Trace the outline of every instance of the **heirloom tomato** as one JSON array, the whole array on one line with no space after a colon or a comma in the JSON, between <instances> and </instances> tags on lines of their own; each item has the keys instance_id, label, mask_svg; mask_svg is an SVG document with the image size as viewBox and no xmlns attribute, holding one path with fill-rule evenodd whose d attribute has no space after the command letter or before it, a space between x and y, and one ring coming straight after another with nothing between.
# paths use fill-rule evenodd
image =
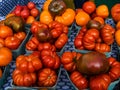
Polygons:
<instances>
[{"instance_id":1,"label":"heirloom tomato","mask_svg":"<svg viewBox=\"0 0 120 90\"><path fill-rule=\"evenodd\" d=\"M60 58L57 54L56 52L52 51L49 49L45 49L41 51L41 57L44 67L48 68L57 69L60 67L61 61L60 63Z\"/></svg>"},{"instance_id":2,"label":"heirloom tomato","mask_svg":"<svg viewBox=\"0 0 120 90\"><path fill-rule=\"evenodd\" d=\"M93 50L95 47L96 40L99 38L99 31L96 29L91 29L87 30L87 31L84 36L83 39L83 44L85 48L89 50Z\"/></svg>"},{"instance_id":3,"label":"heirloom tomato","mask_svg":"<svg viewBox=\"0 0 120 90\"><path fill-rule=\"evenodd\" d=\"M110 46L104 43L96 43L95 46L94 50L102 53L106 52L110 52L111 48Z\"/></svg>"},{"instance_id":4,"label":"heirloom tomato","mask_svg":"<svg viewBox=\"0 0 120 90\"><path fill-rule=\"evenodd\" d=\"M16 37L21 41L23 41L25 39L26 35L26 33L24 32L18 32L13 35Z\"/></svg>"},{"instance_id":5,"label":"heirloom tomato","mask_svg":"<svg viewBox=\"0 0 120 90\"><path fill-rule=\"evenodd\" d=\"M29 50L36 50L39 44L39 42L36 37L33 36L26 44L26 49Z\"/></svg>"},{"instance_id":6,"label":"heirloom tomato","mask_svg":"<svg viewBox=\"0 0 120 90\"><path fill-rule=\"evenodd\" d=\"M36 78L36 74L34 73L27 73L29 72L25 73L18 69L15 69L12 74L12 78L15 85L20 86L26 86L26 87L34 85L37 79Z\"/></svg>"},{"instance_id":7,"label":"heirloom tomato","mask_svg":"<svg viewBox=\"0 0 120 90\"><path fill-rule=\"evenodd\" d=\"M68 39L68 38L67 34L63 34L65 33L61 34L55 42L55 47L59 49L63 48L63 46L67 43Z\"/></svg>"},{"instance_id":8,"label":"heirloom tomato","mask_svg":"<svg viewBox=\"0 0 120 90\"><path fill-rule=\"evenodd\" d=\"M21 43L21 40L14 36L9 36L11 37L7 37L5 40L5 46L13 50L17 49Z\"/></svg>"},{"instance_id":9,"label":"heirloom tomato","mask_svg":"<svg viewBox=\"0 0 120 90\"><path fill-rule=\"evenodd\" d=\"M94 76L90 78L90 89L93 90L107 90L109 85L110 85L111 81L110 76L106 74L99 74L101 75Z\"/></svg>"},{"instance_id":10,"label":"heirloom tomato","mask_svg":"<svg viewBox=\"0 0 120 90\"><path fill-rule=\"evenodd\" d=\"M80 72L76 71L75 71L71 73L70 78L73 83L73 85L74 83L76 87L80 90L86 89L88 86L88 81Z\"/></svg>"},{"instance_id":11,"label":"heirloom tomato","mask_svg":"<svg viewBox=\"0 0 120 90\"><path fill-rule=\"evenodd\" d=\"M16 67L19 69L23 72L30 72L31 73L38 70L42 68L42 63L40 59L39 58L32 55L24 56L26 55L21 55L17 57L16 60Z\"/></svg>"},{"instance_id":12,"label":"heirloom tomato","mask_svg":"<svg viewBox=\"0 0 120 90\"><path fill-rule=\"evenodd\" d=\"M50 49L52 51L56 51L56 47L53 45L47 42L45 43L39 43L38 48L39 51L41 51L45 49Z\"/></svg>"},{"instance_id":13,"label":"heirloom tomato","mask_svg":"<svg viewBox=\"0 0 120 90\"><path fill-rule=\"evenodd\" d=\"M116 80L120 78L120 62L118 62L115 58L111 57L108 58L108 59L110 66L109 75L112 81Z\"/></svg>"},{"instance_id":14,"label":"heirloom tomato","mask_svg":"<svg viewBox=\"0 0 120 90\"><path fill-rule=\"evenodd\" d=\"M77 60L79 60L82 55L82 54L75 52L71 52L67 51L69 52L64 52L62 55L61 59L61 63L62 63L64 68L68 71L71 72L75 70L76 70L76 64Z\"/></svg>"},{"instance_id":15,"label":"heirloom tomato","mask_svg":"<svg viewBox=\"0 0 120 90\"><path fill-rule=\"evenodd\" d=\"M114 41L114 36L115 30L111 25L107 24L106 23L100 31L101 35L101 36L104 42L105 43L109 45L111 45Z\"/></svg>"},{"instance_id":16,"label":"heirloom tomato","mask_svg":"<svg viewBox=\"0 0 120 90\"><path fill-rule=\"evenodd\" d=\"M41 70L40 70L38 74L38 85L44 87L50 87L54 85L55 85L55 84L57 80L57 75L55 71L49 68L45 68Z\"/></svg>"}]
</instances>

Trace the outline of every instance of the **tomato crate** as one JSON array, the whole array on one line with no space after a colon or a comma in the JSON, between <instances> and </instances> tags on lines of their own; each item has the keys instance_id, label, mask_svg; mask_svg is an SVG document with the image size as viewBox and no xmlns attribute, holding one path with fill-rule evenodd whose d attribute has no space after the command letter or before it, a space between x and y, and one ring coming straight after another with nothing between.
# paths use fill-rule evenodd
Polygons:
<instances>
[{"instance_id":1,"label":"tomato crate","mask_svg":"<svg viewBox=\"0 0 120 90\"><path fill-rule=\"evenodd\" d=\"M105 22L106 24L110 24L113 28L115 28L115 24L113 20L110 18L106 19ZM74 51L78 52L83 53L91 52L93 50L84 50L86 49L82 50L78 49L74 46L76 45L73 46L74 50ZM75 23L75 28L77 32L76 35L77 36L81 28L81 27L76 24ZM113 45L111 43L110 48L111 46L111 51L109 52L105 52L105 54L107 57L111 56L112 49Z\"/></svg>"},{"instance_id":2,"label":"tomato crate","mask_svg":"<svg viewBox=\"0 0 120 90\"><path fill-rule=\"evenodd\" d=\"M69 25L68 38L69 38L71 34L72 29L73 31L74 24L74 22L70 27ZM56 51L58 55L60 55L64 52L66 44L65 44L61 50ZM25 52L28 53L28 54L33 52L33 50L27 50L25 47ZM30 32L30 36L29 40L28 41L33 37L32 32ZM30 27L28 27L29 31L30 31Z\"/></svg>"},{"instance_id":3,"label":"tomato crate","mask_svg":"<svg viewBox=\"0 0 120 90\"><path fill-rule=\"evenodd\" d=\"M16 89L14 90L40 90L44 89L51 90L56 90L56 87L58 83L61 72L61 68L60 67L57 71L57 77L58 75L57 80L54 86L48 87L42 87L34 86L28 87L16 86L13 82L13 80L11 80L11 87L10 87L6 90L10 90L8 89L12 90Z\"/></svg>"},{"instance_id":4,"label":"tomato crate","mask_svg":"<svg viewBox=\"0 0 120 90\"><path fill-rule=\"evenodd\" d=\"M120 78L116 80L117 81L111 82L111 83L108 87L108 89L106 90L114 90L114 89L117 83L118 84L120 82ZM74 88L74 90L79 90L73 83L70 79L69 74L70 76L69 71L68 73L65 69L66 74ZM89 88L87 89L83 89L86 90L91 90Z\"/></svg>"},{"instance_id":5,"label":"tomato crate","mask_svg":"<svg viewBox=\"0 0 120 90\"><path fill-rule=\"evenodd\" d=\"M29 40L30 36L30 32L28 28L26 27L25 26L25 30L26 36L24 40L23 40L17 49L13 50L12 49L13 60L15 60L17 56L19 56L21 54L25 54L25 45L28 40Z\"/></svg>"},{"instance_id":6,"label":"tomato crate","mask_svg":"<svg viewBox=\"0 0 120 90\"><path fill-rule=\"evenodd\" d=\"M6 82L8 75L9 77L10 71L10 65L8 65L4 67L0 67L2 69L2 73L3 73L1 78L0 79L0 88L4 85L7 81Z\"/></svg>"}]
</instances>

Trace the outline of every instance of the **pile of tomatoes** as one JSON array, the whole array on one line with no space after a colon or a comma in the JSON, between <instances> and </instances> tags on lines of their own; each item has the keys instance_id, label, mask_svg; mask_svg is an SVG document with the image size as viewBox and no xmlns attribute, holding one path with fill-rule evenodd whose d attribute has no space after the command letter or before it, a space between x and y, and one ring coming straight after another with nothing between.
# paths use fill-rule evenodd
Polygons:
<instances>
[{"instance_id":1,"label":"pile of tomatoes","mask_svg":"<svg viewBox=\"0 0 120 90\"><path fill-rule=\"evenodd\" d=\"M5 17L16 15L14 16L20 16L25 20L26 24L31 24L34 20L35 22L36 17L40 14L40 11L36 6L34 2L28 2L27 5L19 5L19 4L11 11L12 12Z\"/></svg>"},{"instance_id":2,"label":"pile of tomatoes","mask_svg":"<svg viewBox=\"0 0 120 90\"><path fill-rule=\"evenodd\" d=\"M63 66L69 75L70 79L75 86L80 90L84 90L85 89L90 88L90 90L103 90L101 89L107 90L110 84L116 80L118 80L120 77L120 62L116 60L116 59L112 57L108 57L107 59L109 63L110 67L108 71L106 73L102 73L93 75L92 74L90 75L83 73L79 71L78 72L77 61L82 59L79 58L81 58L83 54L78 52L75 52L67 51L63 53L61 57L61 62L63 65ZM84 67L84 65L86 61L85 60L82 64L81 62L82 67ZM93 67L91 73L95 71L94 70L97 70L93 68L95 67ZM82 70L88 70L88 68L83 68ZM88 59L92 57L86 57L85 59L90 60ZM93 65L86 65L88 66L92 66ZM92 63L93 64L96 62ZM88 63L90 63L89 61ZM87 72L89 71L85 71Z\"/></svg>"},{"instance_id":3,"label":"pile of tomatoes","mask_svg":"<svg viewBox=\"0 0 120 90\"><path fill-rule=\"evenodd\" d=\"M12 74L13 82L15 85L20 86L25 86L29 87L34 86L39 87L37 86L44 87L51 87L55 85L57 81L59 70L61 64L60 55L59 57L55 51L51 51L50 49L44 49L41 51L35 51L30 54L24 55L19 55L16 59L16 67Z\"/></svg>"},{"instance_id":4,"label":"pile of tomatoes","mask_svg":"<svg viewBox=\"0 0 120 90\"><path fill-rule=\"evenodd\" d=\"M36 7L35 3L31 2L29 2L25 5L24 6L20 5L18 5L14 8L12 12L7 15L6 18L8 18L12 16L17 16L23 18L25 22L25 24L30 24L29 31L31 32L31 36L27 43L25 44L26 50L31 51L33 51L28 54L27 52L25 55L20 55L15 59L16 61L15 63L16 67L12 74L12 78L15 85L20 86L32 87L36 86L43 87L51 87L55 85L57 81L59 69L61 65L62 64L63 64L65 69L69 72L71 72L70 74L70 78L77 88L81 89L85 89L89 87L93 90L104 88L106 89L112 81L116 80L120 77L120 73L118 69L120 64L113 58L112 57L108 58L111 67L108 73L106 74L100 75L93 77L87 78L83 75L80 72L76 71L76 66L75 61L82 55L79 53L75 53L77 52L72 53L70 52L66 53L62 53L61 57L56 53L61 50L65 45L68 41L69 37L68 39L69 28L75 21L75 24L81 28L78 33L74 40L74 44L77 49L82 50L95 50L95 51L104 53L105 52L110 52L111 47L110 47L116 39L118 45L120 45L120 40L119 36L120 30L120 18L119 20L120 13L116 12L120 10L118 7L119 5L115 7L114 6L110 13L106 5L104 5L96 6L94 2L90 1L86 1L83 5L82 8L79 8L75 10L71 8L64 4L65 3L61 0L46 0L43 5L41 11ZM9 64L12 60L12 54L11 50L13 50L17 49L26 36L26 32L20 32L14 33L10 27L4 25L4 21L3 20L2 25L0 21L0 54L1 56L5 56L0 60L0 66L4 66ZM105 19L107 19L111 13L113 19L117 25L116 24L117 30L116 32L115 28L108 24L105 24ZM59 8L55 8L56 4ZM61 10L60 6L64 6ZM36 20L37 17L39 17L39 20ZM55 10L51 11L53 7ZM1 69L0 71L0 78L1 76ZM98 82L98 85L95 83ZM1 60L5 60L4 62ZM95 22L90 22L93 21ZM3 48L4 50L1 49ZM8 58L10 59L5 59ZM55 6L54 5L55 2Z\"/></svg>"}]
</instances>

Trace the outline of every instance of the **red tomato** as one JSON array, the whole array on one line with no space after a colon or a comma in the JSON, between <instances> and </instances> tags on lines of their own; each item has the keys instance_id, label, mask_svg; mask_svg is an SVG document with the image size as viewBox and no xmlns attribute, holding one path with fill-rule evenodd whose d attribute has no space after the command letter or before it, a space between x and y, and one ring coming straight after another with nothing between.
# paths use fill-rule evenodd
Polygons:
<instances>
[{"instance_id":1,"label":"red tomato","mask_svg":"<svg viewBox=\"0 0 120 90\"><path fill-rule=\"evenodd\" d=\"M37 17L39 14L39 10L36 8L32 8L34 9L31 9L30 13L33 17Z\"/></svg>"},{"instance_id":2,"label":"red tomato","mask_svg":"<svg viewBox=\"0 0 120 90\"><path fill-rule=\"evenodd\" d=\"M89 14L93 13L95 11L96 7L95 3L91 1L86 1L83 5L82 7L84 11L88 13Z\"/></svg>"},{"instance_id":3,"label":"red tomato","mask_svg":"<svg viewBox=\"0 0 120 90\"><path fill-rule=\"evenodd\" d=\"M73 83L74 85L75 83L75 85L79 90L83 90L87 88L88 86L88 82L86 78L80 73L77 71L75 71L71 73L70 78Z\"/></svg>"},{"instance_id":4,"label":"red tomato","mask_svg":"<svg viewBox=\"0 0 120 90\"><path fill-rule=\"evenodd\" d=\"M110 83L111 83L111 79L110 79L109 75L105 74L99 74L101 75L94 76L90 78L90 90L107 90Z\"/></svg>"},{"instance_id":5,"label":"red tomato","mask_svg":"<svg viewBox=\"0 0 120 90\"><path fill-rule=\"evenodd\" d=\"M31 9L35 8L35 3L33 2L28 2L27 6L30 10Z\"/></svg>"},{"instance_id":6,"label":"red tomato","mask_svg":"<svg viewBox=\"0 0 120 90\"><path fill-rule=\"evenodd\" d=\"M28 72L32 73L42 68L42 63L40 59L39 58L32 55L24 56L26 55L21 55L17 57L16 60L16 67L22 71L23 72Z\"/></svg>"},{"instance_id":7,"label":"red tomato","mask_svg":"<svg viewBox=\"0 0 120 90\"><path fill-rule=\"evenodd\" d=\"M118 62L115 58L111 57L108 58L108 59L110 66L109 75L112 81L117 80L119 77L120 79L120 62Z\"/></svg>"},{"instance_id":8,"label":"red tomato","mask_svg":"<svg viewBox=\"0 0 120 90\"><path fill-rule=\"evenodd\" d=\"M25 9L21 11L21 17L26 18L28 18L29 14L30 16L30 11L27 9Z\"/></svg>"},{"instance_id":9,"label":"red tomato","mask_svg":"<svg viewBox=\"0 0 120 90\"><path fill-rule=\"evenodd\" d=\"M75 70L76 70L76 63L78 59L79 61L79 59L82 55L82 54L75 52L65 52L62 54L61 61L64 67L67 71L71 72Z\"/></svg>"},{"instance_id":10,"label":"red tomato","mask_svg":"<svg viewBox=\"0 0 120 90\"><path fill-rule=\"evenodd\" d=\"M41 51L41 56L43 64L46 68L58 69L59 68L61 63L60 62L60 58L57 54L57 53L52 51L49 49L45 49Z\"/></svg>"},{"instance_id":11,"label":"red tomato","mask_svg":"<svg viewBox=\"0 0 120 90\"><path fill-rule=\"evenodd\" d=\"M18 38L19 39L21 40L19 41L23 41L25 39L26 35L26 33L24 32L17 32L19 33L15 33L14 36Z\"/></svg>"},{"instance_id":12,"label":"red tomato","mask_svg":"<svg viewBox=\"0 0 120 90\"><path fill-rule=\"evenodd\" d=\"M21 42L17 37L11 36L12 37L7 37L5 40L5 46L8 47L8 48L13 50L18 48Z\"/></svg>"},{"instance_id":13,"label":"red tomato","mask_svg":"<svg viewBox=\"0 0 120 90\"><path fill-rule=\"evenodd\" d=\"M23 73L21 70L17 69L15 69L12 74L13 81L15 85L20 86L31 86L35 84L36 80L36 74L34 73L30 73L26 72L28 73Z\"/></svg>"},{"instance_id":14,"label":"red tomato","mask_svg":"<svg viewBox=\"0 0 120 90\"><path fill-rule=\"evenodd\" d=\"M49 68L45 68L41 70L40 71L38 74L38 85L44 87L50 87L54 85L55 85L55 84L57 80L57 75L55 71Z\"/></svg>"}]
</instances>

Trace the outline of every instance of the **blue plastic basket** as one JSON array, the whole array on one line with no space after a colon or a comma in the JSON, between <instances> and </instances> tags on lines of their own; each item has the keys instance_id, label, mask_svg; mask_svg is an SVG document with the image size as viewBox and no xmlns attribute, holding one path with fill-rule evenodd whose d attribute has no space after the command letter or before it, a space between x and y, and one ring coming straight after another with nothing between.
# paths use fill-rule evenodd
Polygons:
<instances>
[{"instance_id":1,"label":"blue plastic basket","mask_svg":"<svg viewBox=\"0 0 120 90\"><path fill-rule=\"evenodd\" d=\"M7 81L6 82L8 75L9 77L10 71L10 66L8 65L4 67L1 67L3 72L3 74L1 78L0 79L0 88L4 85Z\"/></svg>"},{"instance_id":2,"label":"blue plastic basket","mask_svg":"<svg viewBox=\"0 0 120 90\"><path fill-rule=\"evenodd\" d=\"M110 85L109 85L107 90L113 90L115 88L116 84L118 84L120 81L120 77L119 79L113 82L112 81ZM70 81L74 88L74 90L79 90L72 82L69 77L69 73L65 70L66 73L68 78L69 78ZM84 89L86 90L90 90L89 87L88 89Z\"/></svg>"},{"instance_id":3,"label":"blue plastic basket","mask_svg":"<svg viewBox=\"0 0 120 90\"><path fill-rule=\"evenodd\" d=\"M109 24L113 27L115 28L115 24L113 20L109 18L105 20L105 23ZM74 50L74 51L79 52L84 54L92 51L88 50L80 50L75 47L75 45L73 46ZM76 35L78 34L81 28L81 27L75 24L75 28L77 32ZM108 58L109 57L111 56L112 48L113 45L111 45L111 51L110 52L106 52L105 54Z\"/></svg>"}]
</instances>

